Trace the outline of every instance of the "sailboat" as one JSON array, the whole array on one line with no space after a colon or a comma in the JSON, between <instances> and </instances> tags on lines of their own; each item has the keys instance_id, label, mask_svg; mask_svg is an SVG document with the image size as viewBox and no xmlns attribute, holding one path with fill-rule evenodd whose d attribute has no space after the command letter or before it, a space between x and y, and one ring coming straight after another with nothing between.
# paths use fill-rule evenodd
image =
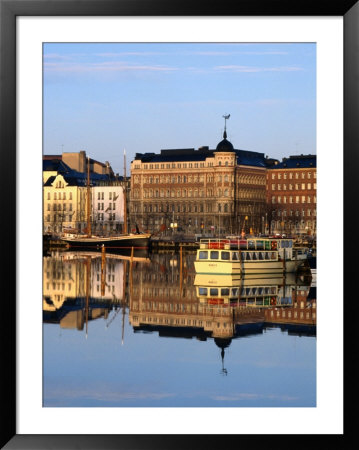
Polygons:
<instances>
[{"instance_id":1,"label":"sailboat","mask_svg":"<svg viewBox=\"0 0 359 450\"><path fill-rule=\"evenodd\" d=\"M140 232L136 223L136 233L128 233L127 224L127 188L124 184L124 229L122 233L115 236L107 237L92 235L90 215L91 207L90 184L90 163L88 157L87 170L87 235L74 235L62 237L61 240L66 243L68 248L81 250L86 249L96 249L101 250L104 245L106 251L115 251L122 252L131 251L132 248L145 250L149 248L151 234ZM126 170L125 168L124 177L124 181L126 185Z\"/></svg>"}]
</instances>

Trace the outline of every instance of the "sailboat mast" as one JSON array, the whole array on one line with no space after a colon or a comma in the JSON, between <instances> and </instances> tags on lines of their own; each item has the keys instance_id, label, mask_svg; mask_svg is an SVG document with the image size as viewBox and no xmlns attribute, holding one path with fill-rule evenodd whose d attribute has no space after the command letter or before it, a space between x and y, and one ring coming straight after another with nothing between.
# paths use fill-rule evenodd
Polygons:
<instances>
[{"instance_id":1,"label":"sailboat mast","mask_svg":"<svg viewBox=\"0 0 359 450\"><path fill-rule=\"evenodd\" d=\"M87 233L89 237L92 235L91 224L91 219L90 215L91 209L90 187L90 159L88 156L87 165Z\"/></svg>"},{"instance_id":2,"label":"sailboat mast","mask_svg":"<svg viewBox=\"0 0 359 450\"><path fill-rule=\"evenodd\" d=\"M124 148L124 184L123 188L124 208L124 234L126 234L128 233L127 226L127 188L126 169L126 152Z\"/></svg>"}]
</instances>

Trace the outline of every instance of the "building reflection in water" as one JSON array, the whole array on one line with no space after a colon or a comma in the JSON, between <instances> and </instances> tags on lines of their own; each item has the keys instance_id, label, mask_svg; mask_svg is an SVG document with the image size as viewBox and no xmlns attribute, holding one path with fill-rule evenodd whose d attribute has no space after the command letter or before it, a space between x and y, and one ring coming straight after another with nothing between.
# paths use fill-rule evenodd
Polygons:
<instances>
[{"instance_id":1,"label":"building reflection in water","mask_svg":"<svg viewBox=\"0 0 359 450\"><path fill-rule=\"evenodd\" d=\"M156 332L161 337L208 339L212 339L219 348L222 362L222 374L227 374L224 364L225 350L235 338L263 333L266 328L279 327L290 334L316 336L316 289L309 276L288 274L283 277L241 279L231 276L196 275L193 267L194 255L186 252L174 253L152 254L150 259L97 253L59 252L44 257L43 272L43 322L59 324L61 328L73 328L87 331L88 322L101 318L107 320L107 327L121 311L125 317L127 308L129 322L135 332Z\"/></svg>"}]
</instances>

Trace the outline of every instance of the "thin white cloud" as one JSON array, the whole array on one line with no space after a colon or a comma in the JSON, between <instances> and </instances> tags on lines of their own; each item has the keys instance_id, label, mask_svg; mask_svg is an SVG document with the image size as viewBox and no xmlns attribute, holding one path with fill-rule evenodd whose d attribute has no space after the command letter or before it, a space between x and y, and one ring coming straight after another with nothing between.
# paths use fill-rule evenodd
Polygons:
<instances>
[{"instance_id":1,"label":"thin white cloud","mask_svg":"<svg viewBox=\"0 0 359 450\"><path fill-rule=\"evenodd\" d=\"M135 72L135 71L142 72L146 71L157 72L172 72L178 69L174 67L157 65L131 64L125 62L113 61L109 62L95 63L72 63L50 62L45 62L44 67L45 72L70 73L80 73L103 72L126 72L130 71Z\"/></svg>"},{"instance_id":2,"label":"thin white cloud","mask_svg":"<svg viewBox=\"0 0 359 450\"><path fill-rule=\"evenodd\" d=\"M241 393L233 394L229 396L222 395L214 396L214 400L221 401L233 402L234 401L257 400L263 399L264 400L277 400L291 402L298 400L298 397L291 396L285 395L271 395L273 394L265 395L261 394Z\"/></svg>"},{"instance_id":3,"label":"thin white cloud","mask_svg":"<svg viewBox=\"0 0 359 450\"><path fill-rule=\"evenodd\" d=\"M222 71L244 73L250 73L271 72L295 72L305 70L302 68L293 66L265 67L248 66L236 65L228 65L224 66L217 66L213 68L218 71Z\"/></svg>"},{"instance_id":4,"label":"thin white cloud","mask_svg":"<svg viewBox=\"0 0 359 450\"><path fill-rule=\"evenodd\" d=\"M220 51L222 50L214 51L176 51L175 48L173 52L157 52L153 51L131 52L116 52L98 53L94 56L101 57L109 57L136 56L171 56L175 55L186 56L224 56L247 55L256 55L260 56L271 55L288 55L288 52L280 51Z\"/></svg>"}]
</instances>

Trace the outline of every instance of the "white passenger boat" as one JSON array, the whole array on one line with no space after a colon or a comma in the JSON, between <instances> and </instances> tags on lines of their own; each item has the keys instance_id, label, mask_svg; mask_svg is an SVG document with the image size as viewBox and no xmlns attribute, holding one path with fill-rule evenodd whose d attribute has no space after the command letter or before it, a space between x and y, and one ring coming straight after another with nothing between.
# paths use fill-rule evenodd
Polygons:
<instances>
[{"instance_id":1,"label":"white passenger boat","mask_svg":"<svg viewBox=\"0 0 359 450\"><path fill-rule=\"evenodd\" d=\"M293 247L293 239L275 238L260 238L242 239L229 238L225 239L202 239L194 262L196 273L209 274L226 274L242 276L247 276L261 274L274 274L294 273L305 262L307 255L303 253L298 254Z\"/></svg>"}]
</instances>

